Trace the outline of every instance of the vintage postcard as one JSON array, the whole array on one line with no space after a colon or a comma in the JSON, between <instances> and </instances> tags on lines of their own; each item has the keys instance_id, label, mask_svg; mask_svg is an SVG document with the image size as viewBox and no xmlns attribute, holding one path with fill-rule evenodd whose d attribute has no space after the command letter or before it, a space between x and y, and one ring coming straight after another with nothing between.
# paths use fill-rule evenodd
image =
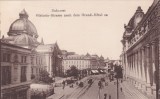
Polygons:
<instances>
[{"instance_id":1,"label":"vintage postcard","mask_svg":"<svg viewBox=\"0 0 160 99\"><path fill-rule=\"evenodd\" d=\"M160 20L160 0L2 0L0 3L0 45L1 89L1 99L160 99Z\"/></svg>"}]
</instances>

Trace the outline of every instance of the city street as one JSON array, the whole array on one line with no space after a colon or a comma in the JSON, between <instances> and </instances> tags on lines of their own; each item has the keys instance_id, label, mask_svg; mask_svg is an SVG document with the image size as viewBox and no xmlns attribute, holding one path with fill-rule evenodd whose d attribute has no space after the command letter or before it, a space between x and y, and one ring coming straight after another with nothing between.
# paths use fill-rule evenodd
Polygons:
<instances>
[{"instance_id":1,"label":"city street","mask_svg":"<svg viewBox=\"0 0 160 99\"><path fill-rule=\"evenodd\" d=\"M76 0L76 2L73 0L34 0L34 2L30 0L13 0L0 0L0 35L1 79L1 99L160 99L160 0Z\"/></svg>"},{"instance_id":2,"label":"city street","mask_svg":"<svg viewBox=\"0 0 160 99\"><path fill-rule=\"evenodd\" d=\"M74 83L74 88L71 88L68 86L67 85L63 91L62 87L56 87L55 89L57 92L53 95L46 99L116 99L117 99L117 85L116 80L115 80L111 82L109 80L105 75L91 75L93 76L86 77L84 81L84 85L83 87L79 87L75 84ZM126 81L123 81L122 84L120 80L119 82L119 90L118 99L146 99L150 99L139 91L133 86L131 85ZM99 89L98 82L99 82L101 78L105 77L105 82L108 82L108 85L103 82L103 86L102 89ZM90 87L87 80L91 78L92 78L94 82L93 83ZM105 98L104 94L106 94L106 98ZM122 91L121 89L122 87Z\"/></svg>"}]
</instances>

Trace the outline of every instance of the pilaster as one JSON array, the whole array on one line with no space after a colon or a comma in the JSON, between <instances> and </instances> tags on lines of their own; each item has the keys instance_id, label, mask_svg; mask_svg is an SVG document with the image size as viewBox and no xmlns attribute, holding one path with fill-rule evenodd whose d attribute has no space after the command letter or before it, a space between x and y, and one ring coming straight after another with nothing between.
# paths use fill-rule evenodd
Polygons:
<instances>
[{"instance_id":1,"label":"pilaster","mask_svg":"<svg viewBox=\"0 0 160 99\"><path fill-rule=\"evenodd\" d=\"M146 79L145 68L145 64L144 66L145 62L145 57L146 59L145 54L145 47L142 47L141 49L142 57L142 61L141 59L142 65L142 91L145 91L146 89L146 85L145 87L146 83Z\"/></svg>"},{"instance_id":2,"label":"pilaster","mask_svg":"<svg viewBox=\"0 0 160 99\"><path fill-rule=\"evenodd\" d=\"M151 46L152 48L152 68L151 66L152 70L151 68L152 72L151 71L152 75L152 92L155 96L156 94L156 88L155 77L155 73L154 75L155 71L155 67L156 69L155 64L155 60L156 56L154 55L156 55L156 51L155 46L156 42L154 41L153 41Z\"/></svg>"},{"instance_id":3,"label":"pilaster","mask_svg":"<svg viewBox=\"0 0 160 99\"><path fill-rule=\"evenodd\" d=\"M146 70L146 79L147 77L146 82L146 90L148 94L151 94L151 88L150 75L150 45L148 43L146 46L146 55L147 55L146 59L147 57L146 62L147 63Z\"/></svg>"}]
</instances>

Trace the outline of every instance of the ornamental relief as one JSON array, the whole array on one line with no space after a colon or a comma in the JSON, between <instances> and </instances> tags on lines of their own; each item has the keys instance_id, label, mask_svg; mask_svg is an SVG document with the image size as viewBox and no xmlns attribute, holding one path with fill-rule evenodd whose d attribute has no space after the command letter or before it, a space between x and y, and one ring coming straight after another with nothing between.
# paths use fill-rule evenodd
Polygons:
<instances>
[{"instance_id":1,"label":"ornamental relief","mask_svg":"<svg viewBox=\"0 0 160 99\"><path fill-rule=\"evenodd\" d=\"M151 40L153 40L155 37L156 39L159 34L157 33L160 33L160 28L159 30L157 29L152 30L153 27L157 25L160 21L160 2L158 2L157 7L156 5L155 9L152 10L150 16L148 16L148 18L144 21L146 22L142 23L142 26L141 26L135 30L132 31L132 34L134 34L128 42L129 42L128 45L128 49L132 47L138 40L144 36L145 36L143 39L143 41L148 42ZM145 34L147 33L147 35L143 35ZM148 31L151 30L150 32Z\"/></svg>"},{"instance_id":2,"label":"ornamental relief","mask_svg":"<svg viewBox=\"0 0 160 99\"><path fill-rule=\"evenodd\" d=\"M145 36L141 42L136 46L132 49L127 49L130 50L136 50L141 47L143 46L141 45L145 45L149 43L159 37L157 36L160 35L159 32L160 34L160 28L156 28L156 29L151 30L150 33L149 33L146 35ZM129 47L132 47L133 45L134 44L130 44Z\"/></svg>"},{"instance_id":3,"label":"ornamental relief","mask_svg":"<svg viewBox=\"0 0 160 99\"><path fill-rule=\"evenodd\" d=\"M131 40L131 42L129 46L127 47L130 47L139 40L140 36L141 37L154 27L159 21L160 23L160 7L159 5L156 9L151 15L148 19L144 24L141 28L140 26L140 29L137 30L138 34L138 37L136 34Z\"/></svg>"},{"instance_id":4,"label":"ornamental relief","mask_svg":"<svg viewBox=\"0 0 160 99\"><path fill-rule=\"evenodd\" d=\"M147 33L149 30L148 22L147 20L144 26L144 33Z\"/></svg>"},{"instance_id":5,"label":"ornamental relief","mask_svg":"<svg viewBox=\"0 0 160 99\"><path fill-rule=\"evenodd\" d=\"M151 15L149 18L149 29L153 28L159 21L160 23L160 5L156 7L152 13L153 14L149 14Z\"/></svg>"}]
</instances>

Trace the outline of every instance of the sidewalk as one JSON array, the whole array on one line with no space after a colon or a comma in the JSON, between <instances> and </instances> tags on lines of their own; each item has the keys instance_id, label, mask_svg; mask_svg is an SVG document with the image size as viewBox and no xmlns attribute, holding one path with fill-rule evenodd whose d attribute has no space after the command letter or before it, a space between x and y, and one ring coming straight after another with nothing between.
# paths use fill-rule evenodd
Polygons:
<instances>
[{"instance_id":1,"label":"sidewalk","mask_svg":"<svg viewBox=\"0 0 160 99\"><path fill-rule=\"evenodd\" d=\"M126 81L123 81L121 84L119 80L119 82L119 99L155 99L153 98L152 98L143 93L135 87ZM105 80L108 82L108 86L104 86L104 87L101 91L100 89L100 94L99 98L100 97L99 99L103 99L104 98L104 94L107 94L107 98L109 94L110 96L111 94L112 99L117 99L117 86L116 80L111 82L109 80ZM120 89L120 88L122 88L122 92ZM114 84L115 82L116 84Z\"/></svg>"},{"instance_id":2,"label":"sidewalk","mask_svg":"<svg viewBox=\"0 0 160 99\"><path fill-rule=\"evenodd\" d=\"M72 93L73 92L79 87L75 83L73 84L74 87L73 88L70 88L70 86L69 85L67 86L63 89L62 87L55 87L55 94L52 95L48 97L47 97L47 99L62 99L64 96L66 96ZM85 77L79 81L77 82L81 82L82 81L82 82L86 82L87 80L91 76ZM65 79L62 79L58 81L57 82L59 82ZM66 78L65 78L66 79ZM56 82L55 82L56 83Z\"/></svg>"},{"instance_id":3,"label":"sidewalk","mask_svg":"<svg viewBox=\"0 0 160 99\"><path fill-rule=\"evenodd\" d=\"M106 87L104 82L103 85L104 87L100 90L99 94L100 92L99 97L98 99L104 99L104 94L107 94L107 99L109 99L109 96L111 96L111 99L117 99L117 85L116 81L114 81L110 82L107 78L106 81L107 83L108 81L108 85ZM122 94L124 93L120 91L120 86L119 88L119 96L118 94L119 99L132 99L130 98L125 98L124 94ZM136 99L138 98L133 98Z\"/></svg>"},{"instance_id":4,"label":"sidewalk","mask_svg":"<svg viewBox=\"0 0 160 99\"><path fill-rule=\"evenodd\" d=\"M149 98L141 92L135 87L126 81L123 81L123 83L120 83L121 88L122 87L125 98L126 99L151 99L153 98Z\"/></svg>"}]
</instances>

